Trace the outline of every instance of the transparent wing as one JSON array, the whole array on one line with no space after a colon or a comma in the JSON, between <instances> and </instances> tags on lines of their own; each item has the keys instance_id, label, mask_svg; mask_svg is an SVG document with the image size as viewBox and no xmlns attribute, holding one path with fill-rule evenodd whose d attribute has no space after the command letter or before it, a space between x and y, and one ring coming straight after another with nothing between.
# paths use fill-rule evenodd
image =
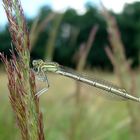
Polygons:
<instances>
[{"instance_id":1,"label":"transparent wing","mask_svg":"<svg viewBox=\"0 0 140 140\"><path fill-rule=\"evenodd\" d=\"M74 79L77 80L86 84L93 86L93 83L97 83L103 86L102 87L105 86L106 87L106 89L100 88L105 91L101 91L101 93L103 93L103 95L105 98L110 99L112 100L113 99L113 100L125 101L129 99L127 97L123 97L113 93L111 93L111 90L108 90L109 88L112 88L117 90L126 93L125 89L121 88L109 82L101 79L98 79L98 78L91 78L85 75L87 75L80 74L71 69L66 67L68 67L60 66L60 68L59 68L59 72L58 72L60 74ZM108 91L105 90L107 89ZM87 81L89 81L88 83ZM96 85L94 87L96 87ZM99 87L97 87L98 89ZM99 94L102 95L102 94ZM107 87L109 87L107 88ZM82 80L83 79L83 80ZM85 80L84 80L85 79Z\"/></svg>"},{"instance_id":2,"label":"transparent wing","mask_svg":"<svg viewBox=\"0 0 140 140\"><path fill-rule=\"evenodd\" d=\"M34 72L35 74L37 89L37 93L35 95L39 97L41 95L47 92L49 87L49 83L47 77L47 76L44 72L40 72L38 73Z\"/></svg>"}]
</instances>

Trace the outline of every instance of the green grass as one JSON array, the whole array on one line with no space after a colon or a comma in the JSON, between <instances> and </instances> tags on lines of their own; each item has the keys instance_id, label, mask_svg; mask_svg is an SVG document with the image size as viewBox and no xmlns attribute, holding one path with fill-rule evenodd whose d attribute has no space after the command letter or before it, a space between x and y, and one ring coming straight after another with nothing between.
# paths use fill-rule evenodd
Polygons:
<instances>
[{"instance_id":1,"label":"green grass","mask_svg":"<svg viewBox=\"0 0 140 140\"><path fill-rule=\"evenodd\" d=\"M127 109L126 102L118 100L118 102L112 98L107 98L103 91L94 88L86 85L82 83L82 100L81 104L79 108L76 106L74 98L75 84L73 80L57 75L49 74L48 76L50 84L50 88L47 94L43 94L40 98L40 106L43 113L44 126L45 136L47 140L68 140L72 139L79 140L119 140L123 138L123 140L131 140L131 132L129 129L129 118ZM7 79L5 73L1 71L0 76L1 83L0 86L0 107L1 105L0 114L0 140L18 140L20 139L18 127L16 126L14 117L9 101L8 97L9 95L8 90L6 85L7 83ZM107 73L97 72L92 73L88 73L91 75L96 75L96 76L113 82L114 83L118 83L115 79L115 75ZM79 112L79 116L77 117L77 112Z\"/></svg>"}]
</instances>

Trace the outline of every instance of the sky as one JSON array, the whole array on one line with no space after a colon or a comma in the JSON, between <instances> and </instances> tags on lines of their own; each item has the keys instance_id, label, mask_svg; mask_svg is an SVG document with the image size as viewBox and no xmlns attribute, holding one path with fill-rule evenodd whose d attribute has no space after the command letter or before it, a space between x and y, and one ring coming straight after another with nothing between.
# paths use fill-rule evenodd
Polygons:
<instances>
[{"instance_id":1,"label":"sky","mask_svg":"<svg viewBox=\"0 0 140 140\"><path fill-rule=\"evenodd\" d=\"M33 17L36 16L41 6L42 7L44 5L50 5L54 10L59 11L64 11L65 9L70 7L76 9L79 13L83 13L85 9L84 10L84 5L88 2L90 2L94 4L92 5L99 6L100 4L100 0L21 0L21 3L24 10L25 15L29 17ZM131 3L135 1L140 1L140 0L101 0L105 7L118 13L119 12L122 10L125 3ZM6 17L2 4L2 0L0 0L0 29L7 21Z\"/></svg>"}]
</instances>

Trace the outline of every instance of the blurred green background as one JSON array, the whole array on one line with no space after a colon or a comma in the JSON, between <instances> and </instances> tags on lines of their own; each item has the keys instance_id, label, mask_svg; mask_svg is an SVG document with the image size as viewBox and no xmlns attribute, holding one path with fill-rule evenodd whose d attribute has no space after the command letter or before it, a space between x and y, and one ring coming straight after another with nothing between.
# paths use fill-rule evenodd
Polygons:
<instances>
[{"instance_id":1,"label":"blurred green background","mask_svg":"<svg viewBox=\"0 0 140 140\"><path fill-rule=\"evenodd\" d=\"M72 9L67 9L63 14L61 18L59 13L54 12L49 6L45 6L41 8L37 16L38 17L27 19L27 24L31 32L34 23L38 25L36 26L41 28L39 33L37 33L37 28L34 32L34 35L38 35L36 38L35 43L33 43L31 54L33 60L39 58L43 59L48 55L47 50L47 44L50 47L49 45L54 46L53 56L53 60L58 62L61 64L73 67L77 64L76 63L73 57L76 52L79 48L81 44L87 41L90 32L93 26L98 25L99 27L90 51L86 63L86 65L91 68L98 68L110 70L111 68L111 63L106 54L104 49L106 45L109 45L106 22L105 21L100 10L99 10L93 5L88 2L85 6L87 11L83 14L78 14L76 10ZM125 49L125 53L127 57L132 60L132 66L136 67L140 64L139 59L140 43L139 39L140 33L140 22L139 24L140 17L139 13L140 9L140 2L136 2L133 4L129 4L125 6L122 12L118 14L112 13L116 19L121 33L121 38L123 42ZM4 52L6 54L10 57L10 53L9 49L11 48L11 41L7 26L1 30L0 35L0 41L1 43L0 48L0 52ZM49 16L53 16L48 18L48 22L45 22L45 19ZM57 15L49 15L52 13ZM50 43L49 41L56 41Z\"/></svg>"},{"instance_id":2,"label":"blurred green background","mask_svg":"<svg viewBox=\"0 0 140 140\"><path fill-rule=\"evenodd\" d=\"M53 74L48 74L49 84L50 82L50 88L48 92L40 97L40 106L43 113L44 129L45 136L47 140L122 140L134 140L140 138L139 136L134 137L134 135L138 134L140 130L134 130L138 132L133 132L133 128L137 124L132 124L134 118L132 113L130 111L127 102L117 98L112 95L110 96L105 92L86 85L77 83L70 79ZM105 46L110 46L111 50L112 50L110 39L113 35L108 35L108 29L107 20L104 16L102 11L90 3L85 4L86 12L80 15L77 11L71 8L62 13L53 11L50 6L43 6L36 17L32 18L27 18L27 24L30 32L31 48L31 60L36 59L46 59L55 61L61 64L77 70L77 71L85 73L91 77L97 77L100 79L104 79L118 85L122 86L120 82L115 74L113 66L105 50ZM124 54L130 62L132 70L136 77L137 93L139 93L140 75L139 69L140 61L140 2L137 2L126 5L121 13L115 13L111 10L110 12L116 20L117 25L119 29L118 36L119 35L124 46L125 53ZM8 98L9 95L7 85L7 77L1 62L0 69L0 78L1 82L0 87L0 140L20 140L20 134ZM11 40L7 25L0 32L0 51L6 54L8 58L10 58ZM88 51L86 47L89 41L92 41ZM80 65L80 61L84 55L84 64ZM38 90L42 88L43 84L38 84ZM140 128L140 123L138 123L136 128ZM129 81L129 77L126 77L125 81ZM123 67L122 65L118 65L118 68ZM140 121L136 119L134 122ZM113 26L115 30L117 27ZM90 34L94 33L94 35ZM87 54L83 53L87 52Z\"/></svg>"}]
</instances>

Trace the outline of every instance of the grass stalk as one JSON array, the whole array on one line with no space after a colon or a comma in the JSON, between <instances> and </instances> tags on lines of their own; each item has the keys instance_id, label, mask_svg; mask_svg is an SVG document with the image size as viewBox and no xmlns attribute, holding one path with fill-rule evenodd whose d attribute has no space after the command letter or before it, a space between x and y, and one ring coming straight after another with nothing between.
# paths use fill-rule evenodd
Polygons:
<instances>
[{"instance_id":1,"label":"grass stalk","mask_svg":"<svg viewBox=\"0 0 140 140\"><path fill-rule=\"evenodd\" d=\"M83 117L82 114L83 116L82 112L84 112L84 109L82 105L83 103L81 99L81 82L80 84L77 80L76 83L76 90L75 94L76 104L76 112L74 112L72 119L71 127L70 132L69 138L70 140L72 139L74 140L76 137L78 128L81 121L81 117ZM78 62L76 70L80 72L83 71L84 68L86 63L87 57L94 41L96 33L97 33L98 26L94 26L91 31L89 35L89 37L87 43L84 44L84 42L80 47L80 48L78 52L75 56L78 56Z\"/></svg>"},{"instance_id":2,"label":"grass stalk","mask_svg":"<svg viewBox=\"0 0 140 140\"><path fill-rule=\"evenodd\" d=\"M86 61L91 48L95 38L96 32L97 34L98 26L97 25L93 26L93 27L91 31L88 38L87 43L83 43L80 47L77 55L78 56L78 60L76 70L80 72L82 72L86 64ZM82 84L77 81L76 82L76 102L78 103L80 99L80 91L81 87L80 84Z\"/></svg>"},{"instance_id":3,"label":"grass stalk","mask_svg":"<svg viewBox=\"0 0 140 140\"><path fill-rule=\"evenodd\" d=\"M39 17L34 21L32 27L31 26L30 36L30 40L31 48L32 50L34 46L40 33L45 29L50 21L54 18L56 14L54 13L50 13L48 16L43 19L44 20L39 23Z\"/></svg>"},{"instance_id":4,"label":"grass stalk","mask_svg":"<svg viewBox=\"0 0 140 140\"><path fill-rule=\"evenodd\" d=\"M50 60L50 62L53 58L54 51L56 39L59 27L60 27L61 22L64 15L65 14L57 14L59 15L55 15L57 16L55 20L53 21L52 30L50 30L49 37L48 41L47 42L45 48L46 46L46 52L45 59Z\"/></svg>"},{"instance_id":5,"label":"grass stalk","mask_svg":"<svg viewBox=\"0 0 140 140\"><path fill-rule=\"evenodd\" d=\"M9 31L11 35L13 45L15 46L15 53L13 49L12 51L11 49L11 56L12 56L10 60L7 60L6 56L5 55L1 53L0 55L2 60L5 65L6 70L8 78L8 86L10 94L10 100L15 116L16 116L17 124L20 130L22 138L22 140L44 140L43 126L42 121L42 115L39 109L39 101L37 97L35 97L36 90L35 83L35 78L34 74L30 69L30 46L29 33L26 26L26 23L20 1L18 0L3 0L3 4L9 23Z\"/></svg>"},{"instance_id":6,"label":"grass stalk","mask_svg":"<svg viewBox=\"0 0 140 140\"><path fill-rule=\"evenodd\" d=\"M138 95L138 91L136 87L136 82L134 74L131 69L130 62L126 59L124 47L122 42L121 39L120 33L118 29L116 21L113 16L112 17L108 11L107 11L105 7L103 7L103 14L107 23L109 37L110 45L111 43L112 52L109 47L106 48L106 52L112 63L117 76L120 83L122 87L124 87L129 93L134 95ZM135 140L139 140L140 136L139 129L140 131L140 121L139 117L140 113L139 108L139 104L129 101L127 103L128 110L132 121L131 122L131 129Z\"/></svg>"}]
</instances>

